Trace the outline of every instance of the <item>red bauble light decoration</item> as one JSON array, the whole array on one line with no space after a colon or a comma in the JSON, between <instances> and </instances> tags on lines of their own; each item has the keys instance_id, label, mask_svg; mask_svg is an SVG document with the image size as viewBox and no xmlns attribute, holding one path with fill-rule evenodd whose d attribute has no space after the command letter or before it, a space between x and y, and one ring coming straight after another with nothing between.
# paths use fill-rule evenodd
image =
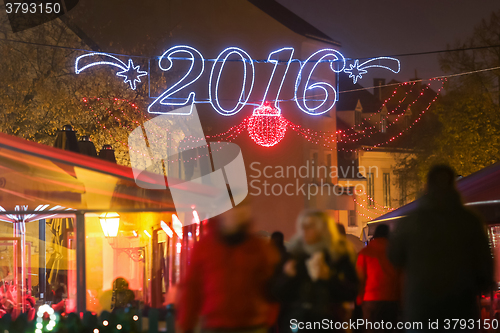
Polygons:
<instances>
[{"instance_id":1,"label":"red bauble light decoration","mask_svg":"<svg viewBox=\"0 0 500 333\"><path fill-rule=\"evenodd\" d=\"M284 138L286 131L288 122L281 114L280 110L272 106L268 103L265 104L254 110L252 116L248 118L247 128L250 138L257 144L264 147L271 147L279 143Z\"/></svg>"}]
</instances>

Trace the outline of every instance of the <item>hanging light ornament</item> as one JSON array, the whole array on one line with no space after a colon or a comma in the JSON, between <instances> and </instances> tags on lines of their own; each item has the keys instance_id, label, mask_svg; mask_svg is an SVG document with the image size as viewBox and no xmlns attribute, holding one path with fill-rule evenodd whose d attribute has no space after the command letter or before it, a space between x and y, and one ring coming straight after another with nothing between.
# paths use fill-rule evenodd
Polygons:
<instances>
[{"instance_id":1,"label":"hanging light ornament","mask_svg":"<svg viewBox=\"0 0 500 333\"><path fill-rule=\"evenodd\" d=\"M286 131L288 122L281 114L280 110L270 105L268 101L261 106L254 110L252 115L248 120L247 128L250 138L257 144L264 147L270 147L276 145L284 138Z\"/></svg>"}]
</instances>

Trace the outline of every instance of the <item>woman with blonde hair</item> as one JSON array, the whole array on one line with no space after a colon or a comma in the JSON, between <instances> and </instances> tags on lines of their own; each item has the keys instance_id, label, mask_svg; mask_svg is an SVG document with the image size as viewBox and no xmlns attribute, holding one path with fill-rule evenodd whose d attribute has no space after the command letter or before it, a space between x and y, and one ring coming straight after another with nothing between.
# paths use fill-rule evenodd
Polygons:
<instances>
[{"instance_id":1,"label":"woman with blonde hair","mask_svg":"<svg viewBox=\"0 0 500 333\"><path fill-rule=\"evenodd\" d=\"M325 329L322 323L332 323L343 321L345 317L344 302L354 300L357 294L358 282L357 273L350 257L350 252L344 235L340 234L334 221L327 213L317 210L307 210L300 214L297 220L297 232L293 239L289 242L288 247L291 257L283 266L282 272L277 280L276 290L285 314L285 322L280 323L280 330L297 332L303 329L308 331ZM335 330L335 325L327 327Z\"/></svg>"}]
</instances>

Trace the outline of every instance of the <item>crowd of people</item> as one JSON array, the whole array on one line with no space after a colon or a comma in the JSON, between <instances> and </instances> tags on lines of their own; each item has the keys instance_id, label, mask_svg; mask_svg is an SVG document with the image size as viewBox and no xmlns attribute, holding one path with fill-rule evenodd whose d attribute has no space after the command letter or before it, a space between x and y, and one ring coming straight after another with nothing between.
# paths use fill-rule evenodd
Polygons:
<instances>
[{"instance_id":1,"label":"crowd of people","mask_svg":"<svg viewBox=\"0 0 500 333\"><path fill-rule=\"evenodd\" d=\"M479 318L477 298L480 294L493 288L493 262L484 226L478 218L464 207L455 188L455 175L448 166L436 166L429 173L426 193L421 199L419 208L401 221L393 233L387 225L381 224L376 228L373 238L366 247L357 254L345 236L345 230L325 212L317 210L304 211L297 219L296 235L285 246L283 233L274 232L269 243L251 232L252 218L250 206L246 201L209 222L210 230L194 247L187 273L180 286L177 304L177 332L190 332L197 328L209 333L228 332L243 332L248 333L318 331L326 327L304 326L305 323L330 323L329 330L348 331L352 329L330 324L362 318L372 322L421 321L425 325L417 331L427 331L429 320L460 319L470 320ZM396 331L395 326L386 331Z\"/></svg>"},{"instance_id":2,"label":"crowd of people","mask_svg":"<svg viewBox=\"0 0 500 333\"><path fill-rule=\"evenodd\" d=\"M478 320L480 316L477 297L496 288L493 271L493 260L484 224L462 204L455 186L455 174L448 166L436 166L429 172L425 196L419 199L419 208L402 219L394 230L382 223L378 224L369 243L358 253L347 239L344 226L336 223L326 211L306 210L299 215L296 222L296 234L285 244L283 232L274 232L268 241L252 232L252 212L248 201L244 201L234 208L212 219L208 225L209 230L193 248L186 274L180 283L176 304L176 333L188 333L200 328L203 333L278 333L329 330L352 332L389 332L404 331L395 325L399 322L418 322L423 323L416 332L430 331L429 322L438 322L433 331L440 330L447 319ZM111 311L138 306L125 278L117 278L113 283L113 288L103 293L98 301L102 310ZM8 313L15 317L19 311L16 286L8 282L0 282L0 317ZM54 310L61 312L68 311L66 283L62 277L53 289L52 301ZM23 303L29 320L33 320L35 315L35 299L29 295ZM373 323L394 323L390 326L369 326L335 325L335 323L358 323L360 319ZM466 327L471 331L478 331L479 326Z\"/></svg>"}]
</instances>

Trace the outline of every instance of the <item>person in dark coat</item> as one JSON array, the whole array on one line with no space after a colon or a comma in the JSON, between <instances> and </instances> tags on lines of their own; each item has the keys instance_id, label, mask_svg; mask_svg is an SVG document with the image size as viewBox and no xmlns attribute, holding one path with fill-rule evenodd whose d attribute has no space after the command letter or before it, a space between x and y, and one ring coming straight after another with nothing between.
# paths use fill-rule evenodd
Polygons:
<instances>
[{"instance_id":1,"label":"person in dark coat","mask_svg":"<svg viewBox=\"0 0 500 333\"><path fill-rule=\"evenodd\" d=\"M471 320L479 318L479 312L477 298L483 291L488 291L493 285L493 263L485 227L478 217L465 208L455 187L455 174L449 166L439 165L432 168L428 175L426 194L420 200L418 209L399 222L394 234L390 238L388 250L388 258L395 266L403 268L405 273L404 292L404 312L406 320L425 323L420 331L427 331L429 319L434 323L437 319L441 331L446 328L447 319L462 319Z\"/></svg>"},{"instance_id":2,"label":"person in dark coat","mask_svg":"<svg viewBox=\"0 0 500 333\"><path fill-rule=\"evenodd\" d=\"M376 228L372 239L368 245L359 252L357 260L357 269L361 286L357 302L362 308L363 318L370 322L391 322L395 328L398 317L398 312L400 296L400 272L389 261L386 254L387 250L389 231L389 226L384 224L379 224ZM393 330L384 328L375 330L368 328L366 332L392 332Z\"/></svg>"},{"instance_id":3,"label":"person in dark coat","mask_svg":"<svg viewBox=\"0 0 500 333\"><path fill-rule=\"evenodd\" d=\"M270 243L276 248L280 256L280 260L278 265L276 265L276 275L280 276L279 275L282 269L284 264L290 259L290 255L288 252L284 243L284 237L283 233L279 231L276 231L271 234ZM288 325L286 321L286 312L282 307L278 307L278 317L275 324L270 328L269 333L279 333L285 330Z\"/></svg>"},{"instance_id":4,"label":"person in dark coat","mask_svg":"<svg viewBox=\"0 0 500 333\"><path fill-rule=\"evenodd\" d=\"M357 293L358 281L355 268L350 258L345 238L339 232L334 222L325 212L313 210L303 212L298 218L297 235L290 241L288 249L292 258L283 265L283 271L276 281L276 289L278 297L281 300L287 322L286 328L288 332L307 331L319 331L325 328L318 325L327 321L332 323L345 321L346 317L343 302L354 300ZM310 323L314 326L306 326Z\"/></svg>"},{"instance_id":5,"label":"person in dark coat","mask_svg":"<svg viewBox=\"0 0 500 333\"><path fill-rule=\"evenodd\" d=\"M289 258L290 254L288 252L284 243L284 237L283 233L279 231L276 231L271 234L270 241L270 243L277 249L280 255L280 259L282 263L286 262Z\"/></svg>"},{"instance_id":6,"label":"person in dark coat","mask_svg":"<svg viewBox=\"0 0 500 333\"><path fill-rule=\"evenodd\" d=\"M121 277L119 277L114 280L113 285L113 293L112 298L113 306L113 310L117 309L121 309L134 305L135 295L133 291L129 289L129 285L127 280Z\"/></svg>"}]
</instances>

